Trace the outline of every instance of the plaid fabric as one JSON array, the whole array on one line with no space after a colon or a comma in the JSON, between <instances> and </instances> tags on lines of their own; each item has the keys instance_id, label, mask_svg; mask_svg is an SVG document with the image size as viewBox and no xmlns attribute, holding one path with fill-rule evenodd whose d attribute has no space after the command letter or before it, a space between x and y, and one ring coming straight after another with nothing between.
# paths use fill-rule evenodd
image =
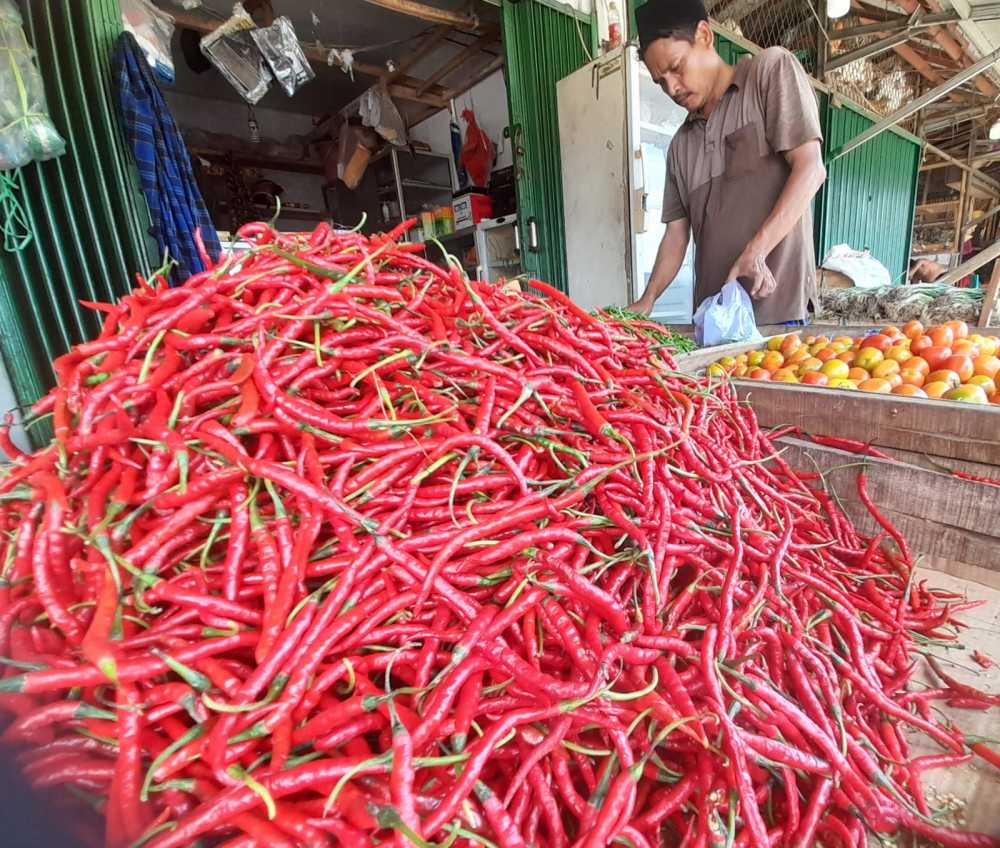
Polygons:
<instances>
[{"instance_id":1,"label":"plaid fabric","mask_svg":"<svg viewBox=\"0 0 1000 848\"><path fill-rule=\"evenodd\" d=\"M217 257L221 250L217 234L195 181L186 147L142 51L132 34L124 32L116 42L112 62L116 98L127 141L132 151L152 220L151 233L161 248L177 263L172 276L173 284L179 284L193 274L205 270L193 237L198 227L210 256Z\"/></svg>"}]
</instances>

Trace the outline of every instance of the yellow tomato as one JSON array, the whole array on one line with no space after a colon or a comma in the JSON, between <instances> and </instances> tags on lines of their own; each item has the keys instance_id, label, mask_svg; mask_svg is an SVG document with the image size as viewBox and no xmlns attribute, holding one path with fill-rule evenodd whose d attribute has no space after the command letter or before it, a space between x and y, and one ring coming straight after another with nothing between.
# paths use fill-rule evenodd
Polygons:
<instances>
[{"instance_id":1,"label":"yellow tomato","mask_svg":"<svg viewBox=\"0 0 1000 848\"><path fill-rule=\"evenodd\" d=\"M811 371L818 371L823 367L824 363L820 360L814 357L811 357L800 363L798 367L798 373L800 376Z\"/></svg>"},{"instance_id":2,"label":"yellow tomato","mask_svg":"<svg viewBox=\"0 0 1000 848\"><path fill-rule=\"evenodd\" d=\"M789 368L782 368L773 373L772 381L791 383L798 383L799 381L793 369Z\"/></svg>"},{"instance_id":3,"label":"yellow tomato","mask_svg":"<svg viewBox=\"0 0 1000 848\"><path fill-rule=\"evenodd\" d=\"M776 336L767 340L766 345L767 350L772 351L779 351L783 343L787 336Z\"/></svg>"},{"instance_id":4,"label":"yellow tomato","mask_svg":"<svg viewBox=\"0 0 1000 848\"><path fill-rule=\"evenodd\" d=\"M854 381L848 379L838 378L834 378L828 383L828 387L833 388L851 390L856 390L858 384Z\"/></svg>"},{"instance_id":5,"label":"yellow tomato","mask_svg":"<svg viewBox=\"0 0 1000 848\"><path fill-rule=\"evenodd\" d=\"M991 397L996 394L997 390L995 380L983 375L975 375L968 380L969 385L979 385L989 397Z\"/></svg>"},{"instance_id":6,"label":"yellow tomato","mask_svg":"<svg viewBox=\"0 0 1000 848\"><path fill-rule=\"evenodd\" d=\"M967 384L951 390L944 394L944 399L954 401L977 404L988 404L989 400L985 391L980 386Z\"/></svg>"},{"instance_id":7,"label":"yellow tomato","mask_svg":"<svg viewBox=\"0 0 1000 848\"><path fill-rule=\"evenodd\" d=\"M870 372L880 363L884 360L884 356L882 352L875 348L871 347L866 347L859 350L853 364Z\"/></svg>"},{"instance_id":8,"label":"yellow tomato","mask_svg":"<svg viewBox=\"0 0 1000 848\"><path fill-rule=\"evenodd\" d=\"M763 361L767 351L758 350L749 352L747 363L751 368L759 367Z\"/></svg>"},{"instance_id":9,"label":"yellow tomato","mask_svg":"<svg viewBox=\"0 0 1000 848\"><path fill-rule=\"evenodd\" d=\"M871 375L876 378L887 378L891 375L898 374L901 370L899 362L891 359L886 359L874 366L871 370Z\"/></svg>"},{"instance_id":10,"label":"yellow tomato","mask_svg":"<svg viewBox=\"0 0 1000 848\"><path fill-rule=\"evenodd\" d=\"M719 363L711 363L707 369L707 375L714 377L723 377L727 374L727 370Z\"/></svg>"},{"instance_id":11,"label":"yellow tomato","mask_svg":"<svg viewBox=\"0 0 1000 848\"><path fill-rule=\"evenodd\" d=\"M773 373L783 366L785 362L783 355L778 351L768 351L765 355L761 363L761 367Z\"/></svg>"},{"instance_id":12,"label":"yellow tomato","mask_svg":"<svg viewBox=\"0 0 1000 848\"><path fill-rule=\"evenodd\" d=\"M832 381L839 380L844 380L848 378L850 371L850 367L847 363L837 359L834 359L826 361L820 371Z\"/></svg>"},{"instance_id":13,"label":"yellow tomato","mask_svg":"<svg viewBox=\"0 0 1000 848\"><path fill-rule=\"evenodd\" d=\"M894 345L886 352L885 357L888 360L892 360L902 364L909 359L913 358L913 354L909 350L907 346L901 345Z\"/></svg>"}]
</instances>

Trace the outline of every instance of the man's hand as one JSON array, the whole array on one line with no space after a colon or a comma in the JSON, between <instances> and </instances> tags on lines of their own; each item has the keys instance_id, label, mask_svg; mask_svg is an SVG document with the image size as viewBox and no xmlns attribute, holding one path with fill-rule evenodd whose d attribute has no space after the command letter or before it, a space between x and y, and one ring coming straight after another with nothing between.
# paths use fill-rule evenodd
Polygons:
<instances>
[{"instance_id":1,"label":"man's hand","mask_svg":"<svg viewBox=\"0 0 1000 848\"><path fill-rule=\"evenodd\" d=\"M737 260L728 275L726 281L743 279L750 282L750 296L757 300L761 300L771 295L777 287L777 283L766 263L763 255L757 252L744 251Z\"/></svg>"},{"instance_id":2,"label":"man's hand","mask_svg":"<svg viewBox=\"0 0 1000 848\"><path fill-rule=\"evenodd\" d=\"M628 311L644 315L648 317L651 313L653 308L653 303L648 301L644 298L640 298L640 299L628 305L627 309Z\"/></svg>"}]
</instances>

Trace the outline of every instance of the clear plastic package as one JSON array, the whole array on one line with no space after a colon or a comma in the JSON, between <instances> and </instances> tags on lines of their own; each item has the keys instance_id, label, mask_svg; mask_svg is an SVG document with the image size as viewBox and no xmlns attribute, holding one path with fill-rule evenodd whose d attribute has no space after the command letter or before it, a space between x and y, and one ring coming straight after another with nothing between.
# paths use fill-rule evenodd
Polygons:
<instances>
[{"instance_id":1,"label":"clear plastic package","mask_svg":"<svg viewBox=\"0 0 1000 848\"><path fill-rule=\"evenodd\" d=\"M397 146L405 146L408 142L405 122L388 93L382 88L373 87L362 95L359 105L359 112L364 125L372 128L384 139Z\"/></svg>"},{"instance_id":2,"label":"clear plastic package","mask_svg":"<svg viewBox=\"0 0 1000 848\"><path fill-rule=\"evenodd\" d=\"M276 18L271 26L252 30L252 37L268 65L272 74L288 96L292 96L297 89L314 78L315 74L302 50L290 19L284 16Z\"/></svg>"},{"instance_id":3,"label":"clear plastic package","mask_svg":"<svg viewBox=\"0 0 1000 848\"><path fill-rule=\"evenodd\" d=\"M146 0L120 0L122 19L125 30L133 34L157 77L168 85L173 83L175 75L171 51L171 42L175 27L173 18Z\"/></svg>"},{"instance_id":4,"label":"clear plastic package","mask_svg":"<svg viewBox=\"0 0 1000 848\"><path fill-rule=\"evenodd\" d=\"M264 96L270 85L272 76L252 34L257 25L238 2L234 6L232 16L215 30L204 37L200 45L203 53L248 103L255 104Z\"/></svg>"},{"instance_id":5,"label":"clear plastic package","mask_svg":"<svg viewBox=\"0 0 1000 848\"><path fill-rule=\"evenodd\" d=\"M42 79L34 61L34 52L26 40L18 7L10 0L0 0L0 170L16 169L33 161L44 161L60 155L65 151L65 143L49 117Z\"/></svg>"}]
</instances>

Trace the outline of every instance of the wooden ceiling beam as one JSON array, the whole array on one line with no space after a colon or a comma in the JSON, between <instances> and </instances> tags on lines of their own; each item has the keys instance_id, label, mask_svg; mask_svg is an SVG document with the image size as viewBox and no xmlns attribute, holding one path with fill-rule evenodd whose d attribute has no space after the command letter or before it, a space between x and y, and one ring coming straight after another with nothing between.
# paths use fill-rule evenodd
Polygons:
<instances>
[{"instance_id":1,"label":"wooden ceiling beam","mask_svg":"<svg viewBox=\"0 0 1000 848\"><path fill-rule=\"evenodd\" d=\"M399 61L395 70L386 76L385 83L390 84L403 75L431 53L447 36L453 30L450 26L442 24L434 28L422 39L417 47Z\"/></svg>"},{"instance_id":2,"label":"wooden ceiling beam","mask_svg":"<svg viewBox=\"0 0 1000 848\"><path fill-rule=\"evenodd\" d=\"M459 30L469 32L478 32L480 28L480 22L477 16L464 14L442 9L412 0L364 0L369 4L435 24L444 24Z\"/></svg>"},{"instance_id":3,"label":"wooden ceiling beam","mask_svg":"<svg viewBox=\"0 0 1000 848\"><path fill-rule=\"evenodd\" d=\"M391 96L440 108L447 105L446 89L437 85L426 85L425 81L400 73L387 88ZM196 31L204 35L218 29L219 21L196 12L180 10L170 10L178 26ZM384 67L363 62L355 61L352 67L357 74L382 81L390 74ZM303 52L313 66L326 68L328 51L313 44L301 44Z\"/></svg>"},{"instance_id":4,"label":"wooden ceiling beam","mask_svg":"<svg viewBox=\"0 0 1000 848\"><path fill-rule=\"evenodd\" d=\"M463 65L477 55L486 44L496 40L498 36L495 31L490 31L479 36L444 65L432 74L424 81L423 86L427 88L451 75ZM418 93L422 90L418 87Z\"/></svg>"}]
</instances>

